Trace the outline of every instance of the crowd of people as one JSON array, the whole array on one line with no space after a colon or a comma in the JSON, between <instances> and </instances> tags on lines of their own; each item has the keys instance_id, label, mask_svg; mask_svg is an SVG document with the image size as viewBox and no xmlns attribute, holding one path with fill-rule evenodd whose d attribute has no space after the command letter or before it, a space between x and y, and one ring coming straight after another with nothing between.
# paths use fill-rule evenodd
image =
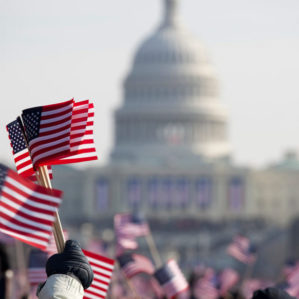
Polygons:
<instances>
[{"instance_id":1,"label":"crowd of people","mask_svg":"<svg viewBox=\"0 0 299 299\"><path fill-rule=\"evenodd\" d=\"M78 242L72 240L68 240L62 253L53 255L47 260L45 270L46 273L45 282L38 285L31 285L31 291L27 288L28 294L20 292L18 293L12 291L18 284L18 277L13 278L13 273L12 268L9 263L9 257L4 246L0 246L0 260L1 264L0 283L0 299L66 299L70 298L75 299L81 299L84 295L84 290L89 287L93 279L93 271L87 259L84 255ZM261 281L257 279L251 279L244 277L232 269L226 269L217 273L212 269L207 267L199 266L194 269L187 279L189 287L176 295L175 299L251 299L268 298L287 299L296 298L288 294L286 286L282 284L275 284L268 281ZM163 290L151 275L144 273L140 273L127 280L120 267L115 267L107 298L116 299L162 299L167 298ZM289 264L285 269L285 275L291 274L292 270Z\"/></svg>"}]
</instances>

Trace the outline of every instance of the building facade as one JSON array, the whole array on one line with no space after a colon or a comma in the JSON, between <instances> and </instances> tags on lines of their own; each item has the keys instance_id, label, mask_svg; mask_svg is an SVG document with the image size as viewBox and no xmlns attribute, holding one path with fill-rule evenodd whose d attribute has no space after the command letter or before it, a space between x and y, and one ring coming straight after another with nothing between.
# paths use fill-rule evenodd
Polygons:
<instances>
[{"instance_id":1,"label":"building facade","mask_svg":"<svg viewBox=\"0 0 299 299\"><path fill-rule=\"evenodd\" d=\"M93 223L98 231L113 227L113 216L120 212L142 212L150 222L156 241L161 253L165 258L174 249L186 264L193 263L198 258L204 260L208 251L211 259L215 261L219 258L219 264L226 260L222 258L227 244L238 230L254 228L262 233L260 222L269 221L282 227L290 223L299 214L299 163L297 157L292 154L287 155L283 161L262 170L236 166L231 161L231 148L227 131L228 123L228 114L219 97L217 79L202 44L188 32L178 17L177 0L164 0L164 14L160 23L154 33L144 40L136 51L131 69L124 80L122 105L115 111L115 143L109 163L103 167L77 170L62 166L55 172L54 187L66 190L61 210L64 222L71 227L79 227L85 222ZM215 256L211 255L215 249Z\"/></svg>"}]
</instances>

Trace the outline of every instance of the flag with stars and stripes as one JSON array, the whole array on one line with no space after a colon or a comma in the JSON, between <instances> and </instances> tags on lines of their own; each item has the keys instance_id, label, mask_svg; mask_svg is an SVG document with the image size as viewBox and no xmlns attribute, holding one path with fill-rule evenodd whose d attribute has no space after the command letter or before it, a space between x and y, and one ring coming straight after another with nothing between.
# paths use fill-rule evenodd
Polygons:
<instances>
[{"instance_id":1,"label":"flag with stars and stripes","mask_svg":"<svg viewBox=\"0 0 299 299\"><path fill-rule=\"evenodd\" d=\"M113 271L114 265L114 260L91 252L83 249L83 252L87 258L90 264L94 274L94 278L92 283L90 287L85 290L83 299L88 299L105 298L107 294Z\"/></svg>"},{"instance_id":2,"label":"flag with stars and stripes","mask_svg":"<svg viewBox=\"0 0 299 299\"><path fill-rule=\"evenodd\" d=\"M23 110L22 115L25 131L28 142L29 150L34 166L47 165L53 165L58 160L67 156L70 152L70 140L72 117L74 101L73 99L68 101L51 105L42 106Z\"/></svg>"},{"instance_id":3,"label":"flag with stars and stripes","mask_svg":"<svg viewBox=\"0 0 299 299\"><path fill-rule=\"evenodd\" d=\"M24 177L26 177L33 181L37 181L36 174L32 162L25 137L24 132L24 128L19 117L14 121L7 125L7 129L14 160L18 174ZM54 178L53 177L53 173L51 167L52 166L48 166L48 170L50 179Z\"/></svg>"},{"instance_id":4,"label":"flag with stars and stripes","mask_svg":"<svg viewBox=\"0 0 299 299\"><path fill-rule=\"evenodd\" d=\"M39 248L43 250L47 248L52 230L52 226L55 221L55 212L61 203L62 191L54 189L49 189L35 184L29 180L20 176L15 172L0 163L0 231L31 245Z\"/></svg>"},{"instance_id":5,"label":"flag with stars and stripes","mask_svg":"<svg viewBox=\"0 0 299 299\"><path fill-rule=\"evenodd\" d=\"M219 293L223 296L239 282L240 278L240 276L237 271L231 268L225 268L220 272L218 277L219 283Z\"/></svg>"},{"instance_id":6,"label":"flag with stars and stripes","mask_svg":"<svg viewBox=\"0 0 299 299\"><path fill-rule=\"evenodd\" d=\"M48 256L46 252L36 249L32 249L30 252L29 256L29 260L27 270L27 274L29 283L31 286L35 286L46 281L47 277L46 273L46 269L45 269Z\"/></svg>"},{"instance_id":7,"label":"flag with stars and stripes","mask_svg":"<svg viewBox=\"0 0 299 299\"><path fill-rule=\"evenodd\" d=\"M127 278L131 278L139 273L147 273L151 275L154 273L155 269L152 262L146 257L142 255L133 253L125 253L125 254L118 256L117 259L119 263L120 267Z\"/></svg>"},{"instance_id":8,"label":"flag with stars and stripes","mask_svg":"<svg viewBox=\"0 0 299 299\"><path fill-rule=\"evenodd\" d=\"M63 158L56 162L56 164L65 164L82 162L96 160L98 159L96 152L93 135L94 119L94 104L89 102L89 100L79 102L75 102L74 105L72 121L71 129L70 146L70 153L67 157Z\"/></svg>"},{"instance_id":9,"label":"flag with stars and stripes","mask_svg":"<svg viewBox=\"0 0 299 299\"><path fill-rule=\"evenodd\" d=\"M94 114L94 105L87 100L76 102L73 100L66 102L23 110L22 116L26 135L28 141L30 154L34 165L51 165L75 163L94 160L98 159L96 152L93 136Z\"/></svg>"},{"instance_id":10,"label":"flag with stars and stripes","mask_svg":"<svg viewBox=\"0 0 299 299\"><path fill-rule=\"evenodd\" d=\"M136 240L137 237L146 236L149 232L149 227L147 223L136 215L132 215L128 213L119 213L114 216L114 226L117 244L117 255L122 254L124 250L134 250L138 248L138 244Z\"/></svg>"},{"instance_id":11,"label":"flag with stars and stripes","mask_svg":"<svg viewBox=\"0 0 299 299\"><path fill-rule=\"evenodd\" d=\"M247 237L240 235L236 235L238 236L235 236L232 242L228 247L227 249L227 253L236 259L243 263L247 264L251 264L255 262L256 258L256 248L251 244L249 239Z\"/></svg>"},{"instance_id":12,"label":"flag with stars and stripes","mask_svg":"<svg viewBox=\"0 0 299 299\"><path fill-rule=\"evenodd\" d=\"M189 286L183 274L180 269L175 260L171 259L168 262L154 273L154 276L159 283L163 289L168 299L169 298L174 298L179 294L185 291L189 288Z\"/></svg>"},{"instance_id":13,"label":"flag with stars and stripes","mask_svg":"<svg viewBox=\"0 0 299 299\"><path fill-rule=\"evenodd\" d=\"M29 177L33 175L34 173L34 169L33 167L31 158L28 150L27 145L22 128L22 124L19 118L18 119L10 123L6 126L8 133L15 163L18 174L19 174L25 177Z\"/></svg>"}]
</instances>

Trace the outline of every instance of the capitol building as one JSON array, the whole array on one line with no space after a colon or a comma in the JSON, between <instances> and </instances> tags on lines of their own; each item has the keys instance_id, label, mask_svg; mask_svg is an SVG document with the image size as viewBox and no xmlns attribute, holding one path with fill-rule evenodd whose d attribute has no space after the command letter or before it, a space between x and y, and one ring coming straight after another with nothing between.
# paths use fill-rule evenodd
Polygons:
<instances>
[{"instance_id":1,"label":"capitol building","mask_svg":"<svg viewBox=\"0 0 299 299\"><path fill-rule=\"evenodd\" d=\"M202 241L214 246L209 234L202 233L201 238L196 238L196 228L204 226L208 229L212 224L221 223L226 225L230 221L270 221L281 227L289 224L299 213L299 162L295 153L290 152L279 162L263 169L255 169L234 165L231 155L231 143L228 135L229 113L224 106L219 95L218 80L203 43L190 33L179 17L179 0L163 0L164 11L160 22L154 32L139 45L134 55L132 65L123 82L123 100L121 106L114 113L115 129L114 135L115 140L109 163L102 167L77 170L62 166L55 177L53 185L66 191L61 211L63 218L69 225L78 226L87 222L93 223L100 230L104 227L112 227L114 213L130 211L141 212L149 219L157 244L162 253L174 248L182 255L192 256L192 251L200 250ZM184 242L188 242L188 248L184 247ZM180 231L184 238L178 238ZM226 235L218 229L218 234Z\"/></svg>"}]
</instances>

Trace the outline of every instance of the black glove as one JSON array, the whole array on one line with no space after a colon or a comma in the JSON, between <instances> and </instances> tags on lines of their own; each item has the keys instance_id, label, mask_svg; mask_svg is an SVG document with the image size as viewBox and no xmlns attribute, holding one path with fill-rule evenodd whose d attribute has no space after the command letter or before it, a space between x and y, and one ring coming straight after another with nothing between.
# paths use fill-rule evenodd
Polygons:
<instances>
[{"instance_id":1,"label":"black glove","mask_svg":"<svg viewBox=\"0 0 299 299\"><path fill-rule=\"evenodd\" d=\"M69 240L65 243L65 247L63 253L55 254L48 259L46 266L46 272L48 277L54 274L63 274L71 276L75 278L80 281L84 289L86 289L91 285L94 275L91 267L87 259L83 253L80 246L78 242L74 240Z\"/></svg>"}]
</instances>

